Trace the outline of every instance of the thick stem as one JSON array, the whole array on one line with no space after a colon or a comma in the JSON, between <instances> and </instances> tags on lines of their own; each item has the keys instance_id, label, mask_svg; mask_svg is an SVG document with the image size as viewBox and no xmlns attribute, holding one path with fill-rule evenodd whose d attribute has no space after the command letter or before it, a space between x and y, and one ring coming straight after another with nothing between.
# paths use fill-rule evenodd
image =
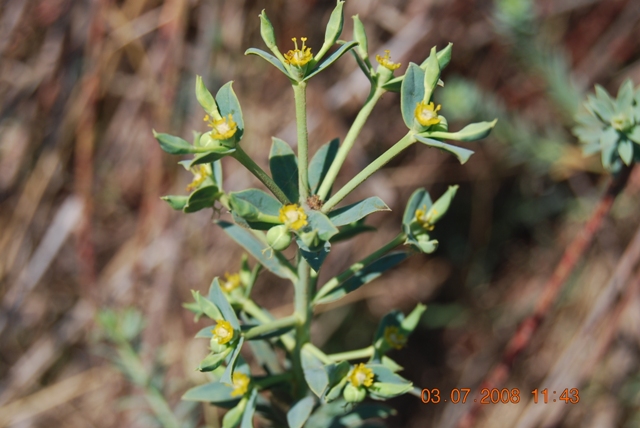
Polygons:
<instances>
[{"instance_id":1,"label":"thick stem","mask_svg":"<svg viewBox=\"0 0 640 428\"><path fill-rule=\"evenodd\" d=\"M296 329L296 334L295 347L292 360L295 380L296 378L295 393L298 397L303 397L306 391L306 384L302 367L301 352L304 345L309 342L310 336L310 327L312 315L312 308L310 302L310 267L306 261L299 252L298 259L298 280L295 285L295 293L294 302L295 310L294 314L297 318L298 322Z\"/></svg>"},{"instance_id":2,"label":"thick stem","mask_svg":"<svg viewBox=\"0 0 640 428\"><path fill-rule=\"evenodd\" d=\"M332 186L359 134L374 107L382 95L386 91L380 88L375 88L370 94L367 100L355 119L336 155L318 191L318 195L321 200L325 199L329 193Z\"/></svg>"},{"instance_id":3,"label":"thick stem","mask_svg":"<svg viewBox=\"0 0 640 428\"><path fill-rule=\"evenodd\" d=\"M240 162L244 166L267 187L280 202L284 204L292 203L280 188L267 173L250 158L238 144L235 152L230 155Z\"/></svg>"},{"instance_id":4,"label":"thick stem","mask_svg":"<svg viewBox=\"0 0 640 428\"><path fill-rule=\"evenodd\" d=\"M328 355L328 358L332 360L333 362L337 362L345 360L350 360L366 358L371 357L374 353L374 349L373 345L368 347L356 350L339 353L333 354Z\"/></svg>"},{"instance_id":5,"label":"thick stem","mask_svg":"<svg viewBox=\"0 0 640 428\"><path fill-rule=\"evenodd\" d=\"M325 213L329 212L332 208L344 199L351 192L392 159L416 141L412 135L413 134L409 133L376 159L352 179L324 204L322 208L322 212Z\"/></svg>"},{"instance_id":6,"label":"thick stem","mask_svg":"<svg viewBox=\"0 0 640 428\"><path fill-rule=\"evenodd\" d=\"M357 272L374 262L387 253L405 241L406 237L405 233L401 233L391 241L379 249L368 256L350 266L347 270L327 281L318 292L315 299L316 300L320 299L325 296Z\"/></svg>"},{"instance_id":7,"label":"thick stem","mask_svg":"<svg viewBox=\"0 0 640 428\"><path fill-rule=\"evenodd\" d=\"M298 144L298 148L299 194L302 201L306 201L309 195L308 170L308 136L306 110L306 82L299 82L293 86L294 94L296 117Z\"/></svg>"},{"instance_id":8,"label":"thick stem","mask_svg":"<svg viewBox=\"0 0 640 428\"><path fill-rule=\"evenodd\" d=\"M266 333L272 332L280 329L292 326L297 323L298 318L294 314L280 319L268 322L252 328L246 332L244 334L245 339L250 340Z\"/></svg>"}]
</instances>

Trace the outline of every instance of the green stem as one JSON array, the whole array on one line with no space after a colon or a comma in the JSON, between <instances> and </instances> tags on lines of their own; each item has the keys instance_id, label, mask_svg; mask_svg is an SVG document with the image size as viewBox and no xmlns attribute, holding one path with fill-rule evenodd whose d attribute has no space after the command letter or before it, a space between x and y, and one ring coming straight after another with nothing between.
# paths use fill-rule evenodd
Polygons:
<instances>
[{"instance_id":1,"label":"green stem","mask_svg":"<svg viewBox=\"0 0 640 428\"><path fill-rule=\"evenodd\" d=\"M292 203L280 188L267 173L250 158L238 144L236 151L230 154L244 166L267 187L280 202L284 204Z\"/></svg>"},{"instance_id":2,"label":"green stem","mask_svg":"<svg viewBox=\"0 0 640 428\"><path fill-rule=\"evenodd\" d=\"M309 195L308 170L308 136L306 110L306 82L299 82L293 86L294 94L296 117L298 144L299 194L302 201L306 201Z\"/></svg>"},{"instance_id":3,"label":"green stem","mask_svg":"<svg viewBox=\"0 0 640 428\"><path fill-rule=\"evenodd\" d=\"M343 200L346 196L387 163L405 149L415 142L413 135L410 131L409 133L376 159L352 179L324 204L322 208L322 212L325 213L329 212L333 207Z\"/></svg>"},{"instance_id":4,"label":"green stem","mask_svg":"<svg viewBox=\"0 0 640 428\"><path fill-rule=\"evenodd\" d=\"M277 320L268 322L252 328L245 332L244 335L245 339L250 340L255 338L261 335L272 332L277 330L295 325L299 319L295 315L291 315Z\"/></svg>"},{"instance_id":5,"label":"green stem","mask_svg":"<svg viewBox=\"0 0 640 428\"><path fill-rule=\"evenodd\" d=\"M374 349L373 345L368 347L356 350L339 353L333 354L328 355L328 358L333 362L337 362L345 360L350 360L366 358L371 357L374 353Z\"/></svg>"},{"instance_id":6,"label":"green stem","mask_svg":"<svg viewBox=\"0 0 640 428\"><path fill-rule=\"evenodd\" d=\"M329 364L333 362L331 358L317 347L310 343L305 344L305 349L310 353L317 357L319 360L325 364Z\"/></svg>"},{"instance_id":7,"label":"green stem","mask_svg":"<svg viewBox=\"0 0 640 428\"><path fill-rule=\"evenodd\" d=\"M406 237L405 233L400 233L391 241L379 249L368 256L350 266L347 270L327 281L317 293L315 300L319 300L335 289L337 287L352 276L357 272L374 262L387 253L405 241Z\"/></svg>"},{"instance_id":8,"label":"green stem","mask_svg":"<svg viewBox=\"0 0 640 428\"><path fill-rule=\"evenodd\" d=\"M274 321L273 317L265 310L259 307L251 300L246 298L238 302L242 305L243 310L254 318L262 323L270 323ZM295 347L295 342L294 338L286 334L279 337L285 347L289 352L293 352Z\"/></svg>"},{"instance_id":9,"label":"green stem","mask_svg":"<svg viewBox=\"0 0 640 428\"><path fill-rule=\"evenodd\" d=\"M291 377L291 372L286 372L284 373L275 375L271 375L258 380L254 380L255 386L260 390L267 388L275 384L282 382L290 381Z\"/></svg>"},{"instance_id":10,"label":"green stem","mask_svg":"<svg viewBox=\"0 0 640 428\"><path fill-rule=\"evenodd\" d=\"M386 91L377 87L371 91L367 100L355 119L336 155L318 191L318 195L321 200L325 199L329 193L333 184L357 138L374 107L380 98Z\"/></svg>"},{"instance_id":11,"label":"green stem","mask_svg":"<svg viewBox=\"0 0 640 428\"><path fill-rule=\"evenodd\" d=\"M310 267L299 251L298 258L298 280L295 285L295 291L294 304L295 310L294 314L297 318L298 322L296 329L296 334L295 347L292 360L293 366L294 376L296 383L294 390L297 396L303 397L306 392L306 383L303 372L301 354L302 348L310 339L310 328L312 313L312 308L310 302L310 294L311 294L309 277L310 275Z\"/></svg>"}]
</instances>

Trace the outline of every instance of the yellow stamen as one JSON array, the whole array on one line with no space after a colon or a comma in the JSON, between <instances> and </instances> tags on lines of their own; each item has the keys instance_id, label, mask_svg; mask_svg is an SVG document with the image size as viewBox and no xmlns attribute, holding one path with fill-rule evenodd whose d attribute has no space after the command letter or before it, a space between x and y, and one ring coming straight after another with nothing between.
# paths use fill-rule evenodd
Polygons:
<instances>
[{"instance_id":1,"label":"yellow stamen","mask_svg":"<svg viewBox=\"0 0 640 428\"><path fill-rule=\"evenodd\" d=\"M301 49L298 49L297 40L296 38L292 38L295 48L294 50L290 50L284 54L285 61L289 64L294 66L301 67L305 65L313 59L313 56L311 52L311 48L306 46L305 43L308 39L305 37L301 37L302 44Z\"/></svg>"},{"instance_id":2,"label":"yellow stamen","mask_svg":"<svg viewBox=\"0 0 640 428\"><path fill-rule=\"evenodd\" d=\"M353 386L358 387L363 386L370 387L373 383L374 374L372 370L367 368L362 362L354 367L348 377L349 380Z\"/></svg>"},{"instance_id":3,"label":"yellow stamen","mask_svg":"<svg viewBox=\"0 0 640 428\"><path fill-rule=\"evenodd\" d=\"M401 63L395 63L391 61L390 56L390 51L385 49L385 53L384 57L379 56L381 55L376 55L376 61L381 65L389 70L393 71L397 69L401 66Z\"/></svg>"},{"instance_id":4,"label":"yellow stamen","mask_svg":"<svg viewBox=\"0 0 640 428\"><path fill-rule=\"evenodd\" d=\"M231 341L234 336L234 332L233 328L229 322L224 320L217 320L217 323L213 330L212 329L213 336L219 344L225 344Z\"/></svg>"},{"instance_id":5,"label":"yellow stamen","mask_svg":"<svg viewBox=\"0 0 640 428\"><path fill-rule=\"evenodd\" d=\"M307 216L304 211L303 208L296 204L289 204L282 207L279 212L279 220L284 224L290 229L296 231L307 225Z\"/></svg>"},{"instance_id":6,"label":"yellow stamen","mask_svg":"<svg viewBox=\"0 0 640 428\"><path fill-rule=\"evenodd\" d=\"M186 191L190 192L198 188L208 177L212 175L211 165L207 164L202 164L191 168L191 172L193 173L194 177L191 183L187 186Z\"/></svg>"},{"instance_id":7,"label":"yellow stamen","mask_svg":"<svg viewBox=\"0 0 640 428\"><path fill-rule=\"evenodd\" d=\"M232 398L233 397L245 395L248 389L250 382L250 378L243 373L238 372L234 372L232 379L233 383L233 389L231 393Z\"/></svg>"},{"instance_id":8,"label":"yellow stamen","mask_svg":"<svg viewBox=\"0 0 640 428\"><path fill-rule=\"evenodd\" d=\"M423 126L429 126L434 125L440 123L441 120L438 116L437 112L441 109L440 105L435 106L433 102L428 103L425 100L417 104L414 114L417 121Z\"/></svg>"},{"instance_id":9,"label":"yellow stamen","mask_svg":"<svg viewBox=\"0 0 640 428\"><path fill-rule=\"evenodd\" d=\"M399 331L398 326L387 326L384 331L384 338L387 343L392 347L396 349L400 349L405 346L407 341L407 337Z\"/></svg>"},{"instance_id":10,"label":"yellow stamen","mask_svg":"<svg viewBox=\"0 0 640 428\"><path fill-rule=\"evenodd\" d=\"M437 215L437 210L432 209L427 212L426 205L420 209L416 210L416 219L421 226L426 230L430 231L434 229L435 225L431 222L434 216Z\"/></svg>"},{"instance_id":11,"label":"yellow stamen","mask_svg":"<svg viewBox=\"0 0 640 428\"><path fill-rule=\"evenodd\" d=\"M222 117L219 119L213 119L208 115L204 116L204 121L209 123L207 125L213 129L210 133L212 138L218 140L226 140L232 137L236 133L237 129L237 125L233 119L232 113L226 117Z\"/></svg>"},{"instance_id":12,"label":"yellow stamen","mask_svg":"<svg viewBox=\"0 0 640 428\"><path fill-rule=\"evenodd\" d=\"M230 274L225 272L225 279L226 280L221 283L221 288L224 292L229 293L236 288L240 286L241 282L239 273Z\"/></svg>"}]
</instances>

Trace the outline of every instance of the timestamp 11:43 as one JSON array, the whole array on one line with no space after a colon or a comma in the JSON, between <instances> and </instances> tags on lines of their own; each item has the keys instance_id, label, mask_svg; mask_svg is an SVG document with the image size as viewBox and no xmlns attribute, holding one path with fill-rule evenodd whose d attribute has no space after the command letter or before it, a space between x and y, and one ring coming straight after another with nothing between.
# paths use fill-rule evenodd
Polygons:
<instances>
[{"instance_id":1,"label":"timestamp 11:43","mask_svg":"<svg viewBox=\"0 0 640 428\"><path fill-rule=\"evenodd\" d=\"M533 401L537 404L541 400L544 404L551 402L563 401L567 404L575 404L579 402L579 391L577 388L565 389L560 392L559 397L557 391L550 391L546 388L541 390L535 389L531 392L533 396Z\"/></svg>"}]
</instances>

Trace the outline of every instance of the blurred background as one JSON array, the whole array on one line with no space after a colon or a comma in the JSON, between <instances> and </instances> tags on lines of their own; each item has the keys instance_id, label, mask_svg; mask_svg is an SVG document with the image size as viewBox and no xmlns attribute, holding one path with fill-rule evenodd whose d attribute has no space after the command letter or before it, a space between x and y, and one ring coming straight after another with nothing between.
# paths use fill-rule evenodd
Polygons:
<instances>
[{"instance_id":1,"label":"blurred background","mask_svg":"<svg viewBox=\"0 0 640 428\"><path fill-rule=\"evenodd\" d=\"M205 291L214 276L238 270L242 250L210 222L213 216L229 217L209 210L187 215L173 211L159 196L183 193L192 176L161 151L150 130L191 138L191 130L207 130L193 92L195 74L202 75L212 91L232 79L248 126L241 145L265 168L272 135L295 144L293 97L288 81L264 60L242 55L248 47L261 47L258 13L265 7L284 52L291 47L290 37L306 36L315 53L320 45L334 0L3 0L0 9L0 427L96 427L155 426L143 396L111 363L95 322L98 310L136 308L146 319L138 344L142 360L173 407L186 389L207 379L193 370L206 352L207 341L191 339L202 326L180 304L191 299L190 289ZM405 348L390 355L405 368L403 375L421 388L439 388L446 397L452 388L475 388L498 361L519 323L530 313L562 253L591 214L610 180L596 156L584 158L571 129L581 101L599 83L614 95L625 78L640 83L640 3L636 0L347 0L343 40L352 38L352 15L359 14L367 29L371 56L389 49L394 62L421 62L433 47L453 42L453 57L435 97L453 130L472 120L500 120L488 139L466 145L477 152L463 167L452 156L414 145L357 190L352 200L378 194L394 211L372 215L370 221L379 231L334 246L320 278L330 278L396 235L406 201L416 187L425 187L436 198L451 184L461 184L453 206L434 232L442 245L432 256L418 255L337 304L319 308L313 334L314 343L330 353L369 345L379 319L393 307L408 312L420 301L429 305L422 323ZM634 273L640 251L630 243L639 232L640 175L634 174L528 347L515 363L504 386L521 390L521 403L484 405L473 425L480 427L640 427L640 278ZM335 137L343 137L368 93L368 83L349 55L310 82L308 96L311 151ZM405 133L397 94L389 93L380 100L337 182L344 183ZM426 404L409 395L390 402L399 412L387 422L394 427L455 427L466 405ZM260 274L254 298L279 316L291 313L292 287L269 273ZM532 404L530 390L551 387L580 389L580 403ZM223 159L226 191L262 186L233 159ZM178 405L176 412L196 426L217 427L219 416L212 407Z\"/></svg>"}]
</instances>

